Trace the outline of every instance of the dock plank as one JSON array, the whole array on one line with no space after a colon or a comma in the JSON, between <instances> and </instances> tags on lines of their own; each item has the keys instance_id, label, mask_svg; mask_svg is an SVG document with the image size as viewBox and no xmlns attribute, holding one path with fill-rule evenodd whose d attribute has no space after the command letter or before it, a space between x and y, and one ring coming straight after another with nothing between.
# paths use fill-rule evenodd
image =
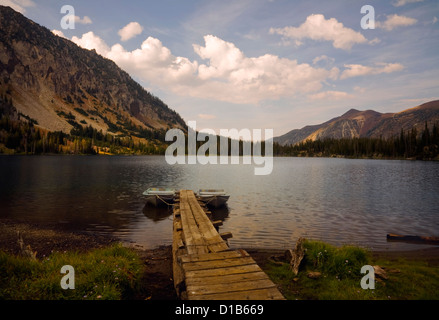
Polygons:
<instances>
[{"instance_id":1,"label":"dock plank","mask_svg":"<svg viewBox=\"0 0 439 320\"><path fill-rule=\"evenodd\" d=\"M275 286L271 280L267 279L258 279L260 280L242 281L231 283L224 283L205 285L187 285L187 292L189 297L196 295L202 295L220 293L226 293L242 291L246 291L264 289L275 288Z\"/></svg>"},{"instance_id":2,"label":"dock plank","mask_svg":"<svg viewBox=\"0 0 439 320\"><path fill-rule=\"evenodd\" d=\"M181 262L184 263L190 262L207 261L217 260L229 258L237 258L245 256L249 256L247 253L247 255L238 251L222 251L224 252L213 253L194 255L188 255L181 257Z\"/></svg>"},{"instance_id":3,"label":"dock plank","mask_svg":"<svg viewBox=\"0 0 439 320\"><path fill-rule=\"evenodd\" d=\"M208 252L207 244L199 232L198 226L192 212L190 206L187 201L187 192L181 192L180 197L180 212L182 224L183 232L183 236L185 241L187 245L188 252L191 254L206 253Z\"/></svg>"},{"instance_id":4,"label":"dock plank","mask_svg":"<svg viewBox=\"0 0 439 320\"><path fill-rule=\"evenodd\" d=\"M249 281L256 280L269 279L267 275L262 271L254 271L256 272L251 272L225 275L213 277L205 277L199 278L195 277L187 278L186 283L187 286L194 285L205 285L218 284L225 283L223 284L232 283L243 281Z\"/></svg>"},{"instance_id":5,"label":"dock plank","mask_svg":"<svg viewBox=\"0 0 439 320\"><path fill-rule=\"evenodd\" d=\"M208 218L203 210L200 206L193 192L187 194L187 198L194 217L198 225L199 231L207 244L209 249L209 251L216 252L228 250L228 246L223 240L214 227L212 221Z\"/></svg>"},{"instance_id":6,"label":"dock plank","mask_svg":"<svg viewBox=\"0 0 439 320\"><path fill-rule=\"evenodd\" d=\"M195 277L201 278L204 277L211 277L227 275L244 273L261 271L261 270L257 264L249 264L251 265L247 265L236 267L231 267L221 268L209 269L199 270L185 271L185 274L186 278Z\"/></svg>"},{"instance_id":7,"label":"dock plank","mask_svg":"<svg viewBox=\"0 0 439 320\"><path fill-rule=\"evenodd\" d=\"M255 261L250 257L240 257L236 258L231 258L218 260L208 261L191 262L189 263L183 264L183 268L187 271L191 271L207 269L213 269L229 267L237 266L241 266L255 264Z\"/></svg>"},{"instance_id":8,"label":"dock plank","mask_svg":"<svg viewBox=\"0 0 439 320\"><path fill-rule=\"evenodd\" d=\"M277 288L270 288L268 289L260 289L245 291L230 292L224 293L220 293L200 295L192 295L187 297L191 300L286 300L282 295Z\"/></svg>"}]
</instances>

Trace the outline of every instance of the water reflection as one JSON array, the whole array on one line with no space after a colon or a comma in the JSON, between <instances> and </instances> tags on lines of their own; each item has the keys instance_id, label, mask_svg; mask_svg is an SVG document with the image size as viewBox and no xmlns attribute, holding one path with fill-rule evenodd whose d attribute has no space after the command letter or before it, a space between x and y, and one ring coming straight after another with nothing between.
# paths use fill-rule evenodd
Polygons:
<instances>
[{"instance_id":1,"label":"water reflection","mask_svg":"<svg viewBox=\"0 0 439 320\"><path fill-rule=\"evenodd\" d=\"M212 214L212 221L218 221L220 220L224 222L225 221L229 218L229 215L231 211L228 205L227 204L225 205L220 207L214 208L209 208Z\"/></svg>"},{"instance_id":2,"label":"water reflection","mask_svg":"<svg viewBox=\"0 0 439 320\"><path fill-rule=\"evenodd\" d=\"M142 211L145 216L149 219L155 222L158 222L163 220L166 219L172 215L173 211L173 207L171 206L155 206L149 203L146 203Z\"/></svg>"}]
</instances>

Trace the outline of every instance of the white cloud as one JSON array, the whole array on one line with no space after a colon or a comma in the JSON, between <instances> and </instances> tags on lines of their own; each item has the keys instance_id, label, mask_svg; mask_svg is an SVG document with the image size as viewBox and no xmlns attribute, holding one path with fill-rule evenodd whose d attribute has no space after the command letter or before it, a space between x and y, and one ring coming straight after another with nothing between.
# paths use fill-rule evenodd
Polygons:
<instances>
[{"instance_id":1,"label":"white cloud","mask_svg":"<svg viewBox=\"0 0 439 320\"><path fill-rule=\"evenodd\" d=\"M26 12L26 8L35 6L35 5L34 1L30 0L0 0L0 5L6 6L10 6L13 9L19 12L24 13Z\"/></svg>"},{"instance_id":2,"label":"white cloud","mask_svg":"<svg viewBox=\"0 0 439 320\"><path fill-rule=\"evenodd\" d=\"M114 45L106 57L113 60L122 68L131 74L136 76L143 80L151 82L158 85L171 86L176 83L180 83L190 82L194 80L198 65L197 62L192 62L188 59L183 57L174 56L168 48L164 47L160 40L149 36L142 44L141 48L130 51L126 51L121 44Z\"/></svg>"},{"instance_id":3,"label":"white cloud","mask_svg":"<svg viewBox=\"0 0 439 320\"><path fill-rule=\"evenodd\" d=\"M53 29L55 30L51 30L52 33L60 37L66 38L63 32L59 30Z\"/></svg>"},{"instance_id":4,"label":"white cloud","mask_svg":"<svg viewBox=\"0 0 439 320\"><path fill-rule=\"evenodd\" d=\"M392 3L393 6L398 7L403 6L409 3L414 3L421 2L424 0L397 0Z\"/></svg>"},{"instance_id":5,"label":"white cloud","mask_svg":"<svg viewBox=\"0 0 439 320\"><path fill-rule=\"evenodd\" d=\"M121 38L121 41L126 41L142 33L143 29L143 27L137 22L130 22L130 23L121 29L120 29L118 33Z\"/></svg>"},{"instance_id":6,"label":"white cloud","mask_svg":"<svg viewBox=\"0 0 439 320\"><path fill-rule=\"evenodd\" d=\"M74 16L74 19L75 23L82 24L92 24L92 20L87 16L84 16L82 19L78 16Z\"/></svg>"},{"instance_id":7,"label":"white cloud","mask_svg":"<svg viewBox=\"0 0 439 320\"><path fill-rule=\"evenodd\" d=\"M160 86L180 95L244 104L255 104L263 100L274 100L284 97L292 97L298 94L307 94L314 93L321 89L322 83L337 79L339 72L339 68L318 68L305 63L268 54L257 57L248 57L232 43L211 35L204 36L205 46L193 45L194 51L201 58L203 62L191 61L184 57L175 56L157 38L149 37L142 43L141 47L132 51L128 51L120 44L116 44L109 48L104 41L89 31L80 38L73 37L72 41L87 49L95 49L100 54L114 61L123 69L132 75L144 81L152 83L156 86Z\"/></svg>"},{"instance_id":8,"label":"white cloud","mask_svg":"<svg viewBox=\"0 0 439 320\"><path fill-rule=\"evenodd\" d=\"M95 49L97 53L105 57L108 53L110 49L106 43L99 37L95 35L91 30L90 32L83 34L81 38L79 38L75 36L72 37L72 41L83 48L90 50Z\"/></svg>"},{"instance_id":9,"label":"white cloud","mask_svg":"<svg viewBox=\"0 0 439 320\"><path fill-rule=\"evenodd\" d=\"M241 103L256 103L261 100L276 99L301 93L315 92L321 88L322 82L328 79L335 79L338 75L338 68L326 69L313 67L306 63L300 64L296 61L268 54L257 57L248 57L232 43L211 35L204 36L205 46L194 45L195 52L204 60L208 60L208 64L200 64L198 70L198 77L206 82L198 88L200 94L220 100ZM206 91L203 89L211 89Z\"/></svg>"},{"instance_id":10,"label":"white cloud","mask_svg":"<svg viewBox=\"0 0 439 320\"><path fill-rule=\"evenodd\" d=\"M409 26L414 24L418 21L416 19L404 16L400 16L396 14L392 14L394 15L388 15L386 20L384 22L376 21L375 24L376 28L382 28L388 31L390 31L398 27Z\"/></svg>"},{"instance_id":11,"label":"white cloud","mask_svg":"<svg viewBox=\"0 0 439 320\"><path fill-rule=\"evenodd\" d=\"M353 98L353 96L352 95L347 93L348 92L336 91L323 91L325 92L320 92L315 94L309 95L308 98L312 100L329 100L333 101L351 98Z\"/></svg>"},{"instance_id":12,"label":"white cloud","mask_svg":"<svg viewBox=\"0 0 439 320\"><path fill-rule=\"evenodd\" d=\"M341 80L348 78L360 76L371 75L386 73L390 73L402 70L404 66L398 63L377 63L375 67L366 66L358 64L345 64L344 67L348 69L343 71L340 77Z\"/></svg>"},{"instance_id":13,"label":"white cloud","mask_svg":"<svg viewBox=\"0 0 439 320\"><path fill-rule=\"evenodd\" d=\"M287 38L296 39L296 45L302 44L301 40L307 38L319 41L332 41L335 48L346 50L351 49L354 44L362 43L366 43L367 39L362 34L344 26L341 22L338 22L335 18L325 19L324 15L320 14L313 14L308 16L305 22L298 27L270 28L270 34L279 34Z\"/></svg>"},{"instance_id":14,"label":"white cloud","mask_svg":"<svg viewBox=\"0 0 439 320\"><path fill-rule=\"evenodd\" d=\"M313 65L322 64L332 65L335 61L335 59L327 56L325 55L320 55L322 56L315 57L313 60Z\"/></svg>"}]
</instances>

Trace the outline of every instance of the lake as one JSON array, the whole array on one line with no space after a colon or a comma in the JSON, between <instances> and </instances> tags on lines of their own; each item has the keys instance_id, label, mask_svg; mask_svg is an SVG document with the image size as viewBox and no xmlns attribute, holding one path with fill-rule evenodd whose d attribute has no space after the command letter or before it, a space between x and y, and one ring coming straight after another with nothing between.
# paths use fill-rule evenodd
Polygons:
<instances>
[{"instance_id":1,"label":"lake","mask_svg":"<svg viewBox=\"0 0 439 320\"><path fill-rule=\"evenodd\" d=\"M378 250L402 250L426 246L386 241L386 233L393 233L429 236L439 236L439 162L340 159L332 158L275 158L272 174L264 176L255 176L253 165L200 165L169 165L162 156L0 156L0 217L38 223L59 224L68 230L114 235L125 242L135 243L146 248L172 244L172 209L159 209L147 206L142 192L149 187L169 187L178 189L223 188L230 194L228 207L214 211L215 219L225 219L220 232L230 231L234 236L229 242L232 248L292 248L299 236L322 240L335 244L356 244Z\"/></svg>"}]
</instances>

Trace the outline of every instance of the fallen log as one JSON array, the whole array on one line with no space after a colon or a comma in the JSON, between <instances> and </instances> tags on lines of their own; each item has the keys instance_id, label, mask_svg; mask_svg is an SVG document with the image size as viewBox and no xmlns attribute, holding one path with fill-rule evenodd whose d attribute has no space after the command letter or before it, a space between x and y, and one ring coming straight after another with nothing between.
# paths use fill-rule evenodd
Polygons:
<instances>
[{"instance_id":1,"label":"fallen log","mask_svg":"<svg viewBox=\"0 0 439 320\"><path fill-rule=\"evenodd\" d=\"M390 241L399 241L413 243L434 244L439 244L439 237L429 237L423 236L405 235L391 234L387 234L387 240Z\"/></svg>"}]
</instances>

